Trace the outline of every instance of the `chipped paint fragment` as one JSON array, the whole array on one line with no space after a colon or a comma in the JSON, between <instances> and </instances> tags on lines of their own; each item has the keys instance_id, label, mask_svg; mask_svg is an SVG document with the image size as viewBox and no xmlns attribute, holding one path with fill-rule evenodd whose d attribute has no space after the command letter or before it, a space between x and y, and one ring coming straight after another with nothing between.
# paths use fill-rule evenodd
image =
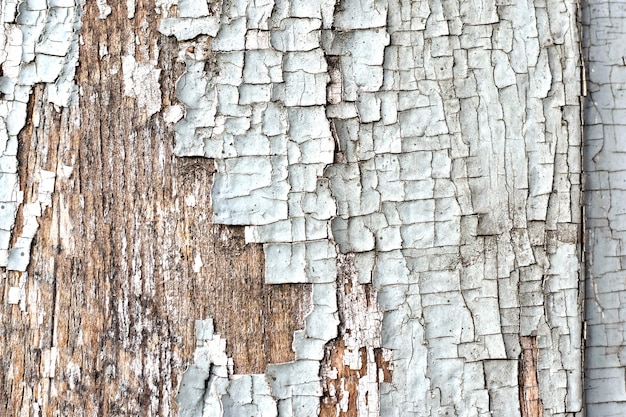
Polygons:
<instances>
[{"instance_id":1,"label":"chipped paint fragment","mask_svg":"<svg viewBox=\"0 0 626 417\"><path fill-rule=\"evenodd\" d=\"M98 18L103 20L107 18L111 13L112 11L111 7L107 4L107 0L97 0L97 6L99 11L99 15Z\"/></svg>"},{"instance_id":2,"label":"chipped paint fragment","mask_svg":"<svg viewBox=\"0 0 626 417\"><path fill-rule=\"evenodd\" d=\"M66 165L62 163L59 163L56 174L57 179L61 179L65 180L70 178L72 175L73 171L73 167L71 166Z\"/></svg>"},{"instance_id":3,"label":"chipped paint fragment","mask_svg":"<svg viewBox=\"0 0 626 417\"><path fill-rule=\"evenodd\" d=\"M172 8L173 7L178 5L178 0L155 0L155 9L156 13L161 15L162 16L166 16L168 13Z\"/></svg>"},{"instance_id":4,"label":"chipped paint fragment","mask_svg":"<svg viewBox=\"0 0 626 417\"><path fill-rule=\"evenodd\" d=\"M136 98L138 106L144 109L146 116L149 117L161 110L162 100L159 78L161 70L156 67L156 62L137 62L133 56L127 55L122 58L122 67L124 78L124 92L126 96Z\"/></svg>"},{"instance_id":5,"label":"chipped paint fragment","mask_svg":"<svg viewBox=\"0 0 626 417\"><path fill-rule=\"evenodd\" d=\"M171 105L173 106L168 106L163 110L162 115L165 122L172 124L178 122L184 115L184 110L182 106L178 105Z\"/></svg>"},{"instance_id":6,"label":"chipped paint fragment","mask_svg":"<svg viewBox=\"0 0 626 417\"><path fill-rule=\"evenodd\" d=\"M72 391L78 388L82 378L80 365L70 361L67 365L64 374L65 378L68 382L69 387Z\"/></svg>"},{"instance_id":7,"label":"chipped paint fragment","mask_svg":"<svg viewBox=\"0 0 626 417\"><path fill-rule=\"evenodd\" d=\"M136 7L136 1L134 0L126 0L127 15L128 19L133 19L135 15Z\"/></svg>"},{"instance_id":8,"label":"chipped paint fragment","mask_svg":"<svg viewBox=\"0 0 626 417\"><path fill-rule=\"evenodd\" d=\"M202 259L199 253L196 253L195 258L194 256L193 270L195 273L199 273L200 272L203 265Z\"/></svg>"},{"instance_id":9,"label":"chipped paint fragment","mask_svg":"<svg viewBox=\"0 0 626 417\"><path fill-rule=\"evenodd\" d=\"M186 196L185 197L184 199L186 206L191 207L195 207L196 205L196 199L195 195L191 194Z\"/></svg>"},{"instance_id":10,"label":"chipped paint fragment","mask_svg":"<svg viewBox=\"0 0 626 417\"><path fill-rule=\"evenodd\" d=\"M56 374L56 370L59 353L58 347L53 346L52 348L42 350L41 355L42 355L41 362L43 366L42 373L42 378L55 378Z\"/></svg>"},{"instance_id":11,"label":"chipped paint fragment","mask_svg":"<svg viewBox=\"0 0 626 417\"><path fill-rule=\"evenodd\" d=\"M8 294L8 304L14 305L20 303L21 297L21 291L19 287L9 287Z\"/></svg>"},{"instance_id":12,"label":"chipped paint fragment","mask_svg":"<svg viewBox=\"0 0 626 417\"><path fill-rule=\"evenodd\" d=\"M99 44L99 56L101 59L107 55L108 55L108 46L105 44Z\"/></svg>"}]
</instances>

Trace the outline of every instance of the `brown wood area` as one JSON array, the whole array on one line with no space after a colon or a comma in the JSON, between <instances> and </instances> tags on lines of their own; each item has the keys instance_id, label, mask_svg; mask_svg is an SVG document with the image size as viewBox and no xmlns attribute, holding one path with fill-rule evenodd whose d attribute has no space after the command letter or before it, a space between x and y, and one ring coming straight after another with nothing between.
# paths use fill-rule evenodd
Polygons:
<instances>
[{"instance_id":1,"label":"brown wood area","mask_svg":"<svg viewBox=\"0 0 626 417\"><path fill-rule=\"evenodd\" d=\"M366 375L367 354L365 346L360 349L362 367L358 370L353 370L343 362L345 347L344 343L342 339L338 339L327 348L324 360L329 367L337 370L337 378L325 378L324 385L324 394L321 400L320 417L354 417L358 416L357 400L358 396L358 385L360 378ZM341 406L342 401L346 400L347 396L347 406L344 411Z\"/></svg>"},{"instance_id":2,"label":"brown wood area","mask_svg":"<svg viewBox=\"0 0 626 417\"><path fill-rule=\"evenodd\" d=\"M340 321L339 330L339 336L326 345L324 358L322 362L322 376L323 394L320 401L320 417L355 417L364 411L363 404L357 404L360 395L368 401L369 396L379 396L378 392L365 392L360 383L362 379L367 377L368 371L368 352L373 355L375 366L375 380L377 384L392 381L393 367L391 363L385 359L381 348L376 346L376 340L363 338L364 346L358 346L358 354L360 358L360 369L352 369L346 362L345 357L349 353L345 342L346 336L354 332L363 334L371 335L371 329L367 331L358 325L373 325L377 321L371 317L377 310L371 305L376 303L376 294L372 292L371 284L358 284L358 273L354 261L354 254L338 254L338 260L337 294L338 300L338 312ZM353 322L355 310L364 322L358 323ZM347 315L352 315L352 319L348 319ZM372 372L371 366L368 372ZM368 317L373 320L368 321Z\"/></svg>"},{"instance_id":3,"label":"brown wood area","mask_svg":"<svg viewBox=\"0 0 626 417\"><path fill-rule=\"evenodd\" d=\"M540 395L537 374L537 367L538 353L537 338L534 336L520 336L520 343L522 350L519 366L519 380L520 408L522 417L542 417L544 408Z\"/></svg>"},{"instance_id":4,"label":"brown wood area","mask_svg":"<svg viewBox=\"0 0 626 417\"><path fill-rule=\"evenodd\" d=\"M158 54L164 109L174 97L174 84L185 68L176 59L179 50L175 41L157 33L153 1L138 1L134 19L128 19L124 2L109 2L113 12L104 20L98 19L97 2L87 2L84 8L80 60L75 80L81 90L79 106L59 111L45 102L43 86L34 88L26 127L21 134L19 154L21 180L26 202L37 188L37 168L58 172L52 207L45 210L33 245L26 283L26 304L8 305L8 287L20 285L21 274L8 271L0 298L0 416L32 415L38 407L43 415L112 416L175 415L174 397L181 374L192 357L195 345L194 320L213 316L217 332L227 339L227 353L234 358L235 372L263 372L267 364L292 360L291 342L294 330L303 327L303 317L308 309L310 288L304 285L263 285L263 253L260 245L244 245L242 229L211 224L210 192L214 162L200 158L178 158L173 155L173 126L165 124L158 112L149 119L133 98L125 97L121 57L129 53L128 46L137 40L135 60L144 61L143 51L156 58ZM73 167L68 178L59 175L62 166ZM198 257L203 264L197 274L193 269ZM195 205L184 201L189 194L195 196ZM101 46L107 46L108 54L100 58Z\"/></svg>"}]
</instances>

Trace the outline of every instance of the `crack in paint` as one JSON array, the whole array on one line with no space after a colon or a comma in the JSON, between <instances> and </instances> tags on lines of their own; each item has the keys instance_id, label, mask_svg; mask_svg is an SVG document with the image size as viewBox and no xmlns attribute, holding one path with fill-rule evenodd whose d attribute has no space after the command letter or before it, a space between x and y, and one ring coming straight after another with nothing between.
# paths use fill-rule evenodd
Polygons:
<instances>
[{"instance_id":1,"label":"crack in paint","mask_svg":"<svg viewBox=\"0 0 626 417\"><path fill-rule=\"evenodd\" d=\"M518 367L523 350L519 337L537 337L537 382L545 415L562 416L582 410L580 391L582 361L579 300L580 251L575 238L580 228L580 125L576 17L577 5L558 1L544 5L439 2L403 4L394 1L358 0L300 2L268 1L249 4L243 1L224 3L219 13L161 20L161 32L178 37L187 70L176 86L187 115L175 125L177 155L215 157L217 169L213 191L214 222L246 226L246 240L264 244L267 283L312 282L314 307L307 317L305 328L294 335L295 362L270 365L266 373L280 415L318 415L322 393L319 372L325 344L337 336L337 316L375 311L379 317L362 340L350 342L361 322L341 323L343 360L358 372L368 362L359 382L372 377L370 388L362 388L347 376L338 379L337 369L323 365L327 393L337 400L324 412L349 413L353 403L360 415L486 415L506 409L519 416L522 411L509 405L519 403ZM337 267L341 271L343 253L353 257L354 268L350 291L360 295L367 284L376 298L361 297L351 305L337 304ZM381 349L394 372L381 371L375 351ZM195 50L207 44L210 37L211 50L196 56ZM380 392L363 401L362 394L368 390Z\"/></svg>"}]
</instances>

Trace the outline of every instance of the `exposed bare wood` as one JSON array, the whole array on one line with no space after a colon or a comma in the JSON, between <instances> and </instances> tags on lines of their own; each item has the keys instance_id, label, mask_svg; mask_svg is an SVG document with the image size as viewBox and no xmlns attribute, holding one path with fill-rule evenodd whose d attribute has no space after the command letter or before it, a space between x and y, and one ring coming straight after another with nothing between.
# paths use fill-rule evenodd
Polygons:
<instances>
[{"instance_id":1,"label":"exposed bare wood","mask_svg":"<svg viewBox=\"0 0 626 417\"><path fill-rule=\"evenodd\" d=\"M536 337L532 336L523 336L519 338L522 351L519 364L519 381L520 403L521 417L543 417L543 404L540 395L539 384L537 378L537 371L538 349Z\"/></svg>"}]
</instances>

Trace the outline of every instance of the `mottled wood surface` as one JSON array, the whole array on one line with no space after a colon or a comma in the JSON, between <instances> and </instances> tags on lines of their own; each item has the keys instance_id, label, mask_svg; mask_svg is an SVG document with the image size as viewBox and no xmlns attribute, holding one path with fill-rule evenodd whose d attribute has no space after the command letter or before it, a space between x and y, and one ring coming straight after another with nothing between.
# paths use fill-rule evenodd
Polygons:
<instances>
[{"instance_id":1,"label":"mottled wood surface","mask_svg":"<svg viewBox=\"0 0 626 417\"><path fill-rule=\"evenodd\" d=\"M153 1L138 1L135 18L129 21L123 2L110 2L112 14L100 21L96 2L88 2L84 9L80 58L76 81L81 90L79 106L59 111L45 103L43 89L37 86L31 97L27 126L20 135L20 176L26 200L37 188L36 168L58 172L53 202L41 218L25 285L27 296L26 306L8 304L8 288L20 285L20 273L5 271L0 299L0 415L5 416L52 415L110 416L173 415L177 383L195 348L194 320L213 316L217 330L227 341L227 353L234 358L235 372L263 372L268 363L292 360L291 341L294 330L303 326L302 319L309 306L309 288L304 285L263 285L263 255L260 245L243 245L243 230L213 225L209 199L213 162L207 159L182 159L172 156L173 132L158 113L148 119L133 98L124 97L121 59L137 35L135 60L157 59L157 45L164 109L174 96L173 86L184 67L176 61L177 43L157 33ZM74 168L69 178L61 178L59 169L64 165ZM197 273L193 271L197 256L204 263ZM195 196L195 206L187 204L184 197ZM99 50L105 45L109 53L100 59Z\"/></svg>"}]
</instances>

